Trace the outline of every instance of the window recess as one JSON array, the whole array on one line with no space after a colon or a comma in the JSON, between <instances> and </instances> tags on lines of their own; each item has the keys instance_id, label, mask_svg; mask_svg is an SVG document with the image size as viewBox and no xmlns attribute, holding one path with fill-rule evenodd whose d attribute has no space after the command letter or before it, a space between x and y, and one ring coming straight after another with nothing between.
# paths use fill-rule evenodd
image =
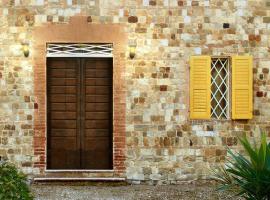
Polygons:
<instances>
[{"instance_id":1,"label":"window recess","mask_svg":"<svg viewBox=\"0 0 270 200\"><path fill-rule=\"evenodd\" d=\"M229 59L225 57L220 59L220 57L218 58L212 58L211 61L211 118L216 119L228 119L229 117L229 89L230 91L229 84L230 74L229 63Z\"/></svg>"}]
</instances>

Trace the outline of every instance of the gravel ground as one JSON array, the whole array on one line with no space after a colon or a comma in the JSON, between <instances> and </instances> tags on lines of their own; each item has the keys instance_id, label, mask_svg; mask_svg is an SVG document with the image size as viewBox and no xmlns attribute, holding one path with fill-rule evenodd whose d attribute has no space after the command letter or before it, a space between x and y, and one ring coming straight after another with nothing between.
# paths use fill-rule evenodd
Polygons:
<instances>
[{"instance_id":1,"label":"gravel ground","mask_svg":"<svg viewBox=\"0 0 270 200\"><path fill-rule=\"evenodd\" d=\"M236 200L237 198L227 193L216 192L214 186L205 184L203 185L188 184L184 185L164 185L160 186L138 185L111 185L103 184L89 185L67 184L57 184L36 184L32 185L32 190L37 200L104 200L176 200L180 199L187 200L231 200Z\"/></svg>"}]
</instances>

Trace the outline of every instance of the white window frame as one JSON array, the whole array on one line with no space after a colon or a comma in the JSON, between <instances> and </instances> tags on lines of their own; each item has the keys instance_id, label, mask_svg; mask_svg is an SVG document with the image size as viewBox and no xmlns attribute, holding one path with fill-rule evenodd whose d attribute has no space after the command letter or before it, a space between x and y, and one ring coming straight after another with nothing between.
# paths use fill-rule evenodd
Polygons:
<instances>
[{"instance_id":1,"label":"white window frame","mask_svg":"<svg viewBox=\"0 0 270 200\"><path fill-rule=\"evenodd\" d=\"M224 120L229 120L231 116L230 115L230 105L231 97L230 99L231 81L230 61L230 57L223 56L217 57L212 56L214 57L211 57L211 102L210 100L211 108L211 119ZM215 96L218 92L220 92L222 96L220 100L216 99ZM220 88L223 83L226 86L225 93L220 90ZM219 76L222 82L218 85L215 81L215 79ZM224 99L226 104L224 108L222 108L220 104L222 99ZM219 74L222 70L223 69L224 69L226 73L225 77L223 77ZM212 70L216 70L218 72L216 76L212 78ZM212 86L214 83L217 89L216 91L212 91ZM221 113L219 114L215 112L218 107L221 109ZM212 105L212 101L214 101L217 103L215 107L213 109ZM223 66L219 69L217 69L216 66L219 63ZM223 59L224 60L226 61L224 63Z\"/></svg>"}]
</instances>

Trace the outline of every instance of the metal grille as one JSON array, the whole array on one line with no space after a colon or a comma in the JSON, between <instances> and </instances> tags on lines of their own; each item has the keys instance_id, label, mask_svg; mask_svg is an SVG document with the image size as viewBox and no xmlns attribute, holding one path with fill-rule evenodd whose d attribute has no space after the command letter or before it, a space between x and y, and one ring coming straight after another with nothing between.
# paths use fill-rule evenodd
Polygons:
<instances>
[{"instance_id":1,"label":"metal grille","mask_svg":"<svg viewBox=\"0 0 270 200\"><path fill-rule=\"evenodd\" d=\"M47 44L47 57L113 57L113 45L111 44L89 44L81 43L79 44Z\"/></svg>"},{"instance_id":2,"label":"metal grille","mask_svg":"<svg viewBox=\"0 0 270 200\"><path fill-rule=\"evenodd\" d=\"M228 58L212 58L211 67L211 116L212 118L221 119L228 119L229 117L229 112L228 114L229 106L229 63Z\"/></svg>"}]
</instances>

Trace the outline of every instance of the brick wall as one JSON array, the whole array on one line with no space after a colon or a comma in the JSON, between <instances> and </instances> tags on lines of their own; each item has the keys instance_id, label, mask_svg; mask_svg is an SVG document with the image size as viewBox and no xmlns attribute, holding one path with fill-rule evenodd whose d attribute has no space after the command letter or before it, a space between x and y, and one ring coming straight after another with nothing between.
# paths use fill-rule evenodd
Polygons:
<instances>
[{"instance_id":1,"label":"brick wall","mask_svg":"<svg viewBox=\"0 0 270 200\"><path fill-rule=\"evenodd\" d=\"M269 94L269 25L270 21L269 2L260 0L215 0L211 1L145 0L91 0L87 1L63 0L11 0L0 1L0 46L0 145L0 154L2 158L6 158L13 162L28 174L40 174L45 163L44 134L45 130L43 116L45 115L44 102L39 97L37 89L43 80L35 79L40 72L36 54L42 49L36 48L36 38L34 33L37 28L49 25L63 24L70 24L71 16L86 16L87 24L115 24L123 26L129 40L136 40L137 45L135 59L128 59L128 43L122 48L126 50L119 55L124 62L118 66L123 66L124 71L118 78L126 81L118 85L125 93L125 97L119 99L119 105L125 105L125 109L121 108L118 117L126 122L122 125L115 121L115 133L120 130L126 134L120 137L118 141L125 141L125 150L121 149L115 151L115 156L122 163L119 167L128 179L137 182L146 181L155 182L172 183L183 180L189 180L208 177L210 167L224 161L226 144L235 149L240 149L235 136L245 134L252 138L259 138L258 127L269 133L270 128L269 119L270 113ZM194 54L220 55L251 54L254 58L254 119L247 121L219 121L215 120L207 121L190 121L188 117L189 105L189 68L188 64L189 56ZM21 53L21 44L27 40L30 44L30 57L26 58ZM40 87L40 93L44 96L44 88ZM108 31L103 36L110 35Z\"/></svg>"}]
</instances>

